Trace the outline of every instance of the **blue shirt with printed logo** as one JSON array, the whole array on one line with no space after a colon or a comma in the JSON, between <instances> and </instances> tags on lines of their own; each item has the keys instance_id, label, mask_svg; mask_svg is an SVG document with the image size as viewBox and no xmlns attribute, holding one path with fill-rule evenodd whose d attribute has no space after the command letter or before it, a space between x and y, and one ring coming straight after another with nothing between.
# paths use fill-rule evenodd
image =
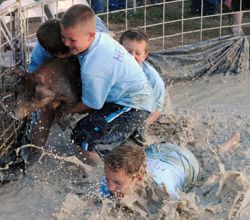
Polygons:
<instances>
[{"instance_id":1,"label":"blue shirt with printed logo","mask_svg":"<svg viewBox=\"0 0 250 220\"><path fill-rule=\"evenodd\" d=\"M133 57L133 56L128 53L124 47L105 33L97 32L94 40L88 50L83 53L78 55L78 57L81 67L82 91L82 100L83 104L93 109L101 109L105 102L113 102L120 105L151 112L155 111L155 100L152 87L142 69Z\"/></svg>"},{"instance_id":2,"label":"blue shirt with printed logo","mask_svg":"<svg viewBox=\"0 0 250 220\"><path fill-rule=\"evenodd\" d=\"M158 144L154 144L150 146L145 149L147 168L148 173L159 186L164 186L170 196L170 198L175 200L179 199L179 192L184 191L192 184L197 180L200 170L198 161L196 157L186 148L171 144L167 143L162 143ZM109 191L105 177L103 177L99 185L98 191L102 197L110 197L114 195Z\"/></svg>"}]
</instances>

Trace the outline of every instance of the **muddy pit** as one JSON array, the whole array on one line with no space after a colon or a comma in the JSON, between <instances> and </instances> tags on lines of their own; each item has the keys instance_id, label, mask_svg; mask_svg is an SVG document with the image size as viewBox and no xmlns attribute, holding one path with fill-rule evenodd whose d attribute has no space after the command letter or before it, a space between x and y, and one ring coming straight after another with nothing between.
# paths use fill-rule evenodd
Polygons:
<instances>
[{"instance_id":1,"label":"muddy pit","mask_svg":"<svg viewBox=\"0 0 250 220\"><path fill-rule=\"evenodd\" d=\"M151 207L141 207L142 211L137 209L133 212L127 211L120 207L116 207L114 202L100 197L96 191L98 183L103 174L101 163L97 168L84 167L73 157L77 150L66 141L70 133L70 128L63 133L58 126L54 126L46 147L39 161L27 169L26 174L17 181L0 186L0 219L161 219L248 219L248 214L250 210L250 190L249 186L250 164L250 149L250 97L249 92L250 72L233 76L217 76L201 79L191 82L181 82L168 88L167 104L165 112L160 118L150 129L151 142L159 142L163 141L181 145L191 150L197 157L200 163L201 169L200 181L187 193L183 193L179 202L164 201L157 213L144 213ZM220 146L236 132L240 132L240 144L236 145L234 150L219 153ZM59 152L68 153L66 155Z\"/></svg>"}]
</instances>

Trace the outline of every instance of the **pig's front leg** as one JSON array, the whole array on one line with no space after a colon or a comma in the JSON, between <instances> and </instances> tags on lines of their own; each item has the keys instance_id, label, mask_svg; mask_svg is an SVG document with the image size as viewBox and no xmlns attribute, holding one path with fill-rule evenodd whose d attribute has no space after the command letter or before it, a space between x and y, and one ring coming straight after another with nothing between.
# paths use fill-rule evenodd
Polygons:
<instances>
[{"instance_id":1,"label":"pig's front leg","mask_svg":"<svg viewBox=\"0 0 250 220\"><path fill-rule=\"evenodd\" d=\"M29 115L33 112L39 109L43 108L48 105L53 101L54 97L46 97L41 100L37 101L38 100L26 101L22 101L19 103L15 112L15 116L17 119L21 119Z\"/></svg>"},{"instance_id":2,"label":"pig's front leg","mask_svg":"<svg viewBox=\"0 0 250 220\"><path fill-rule=\"evenodd\" d=\"M37 146L44 146L46 143L49 133L50 129L55 117L55 109L54 109L50 106L46 106L41 112L39 115L38 120L31 132L32 133L31 142L33 144Z\"/></svg>"}]
</instances>

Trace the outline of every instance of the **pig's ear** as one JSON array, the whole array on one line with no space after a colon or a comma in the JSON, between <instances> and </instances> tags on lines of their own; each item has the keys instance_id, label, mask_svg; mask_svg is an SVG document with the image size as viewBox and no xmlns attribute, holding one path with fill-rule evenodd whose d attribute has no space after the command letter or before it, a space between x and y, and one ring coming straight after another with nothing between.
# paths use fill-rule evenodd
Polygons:
<instances>
[{"instance_id":1,"label":"pig's ear","mask_svg":"<svg viewBox=\"0 0 250 220\"><path fill-rule=\"evenodd\" d=\"M15 74L22 78L24 78L28 79L30 74L25 71L24 68L19 66L20 67L15 68L12 73L13 74Z\"/></svg>"}]
</instances>

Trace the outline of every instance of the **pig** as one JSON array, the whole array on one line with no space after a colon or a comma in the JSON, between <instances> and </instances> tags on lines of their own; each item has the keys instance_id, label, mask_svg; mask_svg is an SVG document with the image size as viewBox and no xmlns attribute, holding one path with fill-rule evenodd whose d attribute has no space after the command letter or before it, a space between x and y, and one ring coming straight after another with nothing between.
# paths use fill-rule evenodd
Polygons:
<instances>
[{"instance_id":1,"label":"pig","mask_svg":"<svg viewBox=\"0 0 250 220\"><path fill-rule=\"evenodd\" d=\"M62 125L66 117L70 113L71 109L76 103L80 101L81 95L80 64L76 58L71 57L71 58L62 59L56 58L51 59L42 64L39 69L35 72L31 74L24 71L16 73L22 78L20 84L16 90L17 98L17 102L16 109L14 115L16 119L21 119L31 114L32 112L50 105L56 110L56 114L59 121Z\"/></svg>"},{"instance_id":2,"label":"pig","mask_svg":"<svg viewBox=\"0 0 250 220\"><path fill-rule=\"evenodd\" d=\"M21 148L17 153L16 149L25 144L31 143L37 146L43 146L46 142L49 132L52 123L56 116L61 125L65 120L66 116L71 112L72 107L80 101L82 92L80 74L80 64L76 58L71 57L71 58L62 59L54 58L45 62L37 71L31 74L24 71L17 70L13 71L21 77L15 92L17 101L14 114L14 118L19 119L23 119L23 125L20 130L20 133L10 149L0 156L0 183L16 180L21 176L26 168L26 165L31 165L38 159L41 154L41 150L33 147L29 147ZM43 109L39 114L38 120L33 127L26 116L29 116L33 112L39 109ZM31 129L31 137L28 137L26 132Z\"/></svg>"}]
</instances>

